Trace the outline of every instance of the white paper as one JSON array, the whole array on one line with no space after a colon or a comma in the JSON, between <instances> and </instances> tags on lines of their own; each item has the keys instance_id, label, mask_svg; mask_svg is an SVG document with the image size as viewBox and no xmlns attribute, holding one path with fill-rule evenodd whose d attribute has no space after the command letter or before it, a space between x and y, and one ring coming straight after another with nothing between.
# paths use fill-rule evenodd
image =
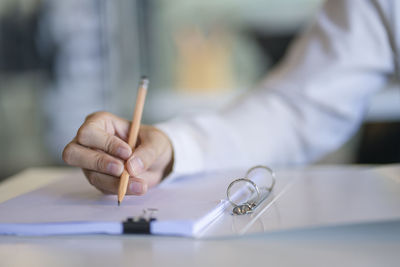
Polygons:
<instances>
[{"instance_id":1,"label":"white paper","mask_svg":"<svg viewBox=\"0 0 400 267\"><path fill-rule=\"evenodd\" d=\"M122 205L118 208L116 196L105 196L87 183L83 175L78 172L50 185L0 204L0 234L40 235L59 234L88 234L93 233L116 234L122 233L121 222L130 217L140 216L145 208L158 208L157 219L151 226L151 232L155 234L189 236L202 238L287 230L305 228L395 220L400 220L400 165L382 168L350 167L322 167L281 171L276 172L276 184L272 193L253 214L240 216L231 216L232 207L226 200L226 189L232 180L243 176L245 171L222 172L210 174L201 174L175 180L169 183L164 183L152 189L144 196L126 196Z\"/></svg>"},{"instance_id":2,"label":"white paper","mask_svg":"<svg viewBox=\"0 0 400 267\"><path fill-rule=\"evenodd\" d=\"M0 204L0 234L63 234L82 233L121 233L122 229L117 227L129 217L134 217L142 215L143 209L154 208L158 210L155 214L157 220L151 224L151 233L157 234L194 236L224 212L226 208L231 206L226 200L226 188L233 179L243 176L246 171L235 171L210 174L201 174L194 176L177 179L170 183L166 182L152 189L144 196L126 196L121 206L117 206L117 197L112 195L104 195L88 184L86 180L80 172L37 190Z\"/></svg>"}]
</instances>

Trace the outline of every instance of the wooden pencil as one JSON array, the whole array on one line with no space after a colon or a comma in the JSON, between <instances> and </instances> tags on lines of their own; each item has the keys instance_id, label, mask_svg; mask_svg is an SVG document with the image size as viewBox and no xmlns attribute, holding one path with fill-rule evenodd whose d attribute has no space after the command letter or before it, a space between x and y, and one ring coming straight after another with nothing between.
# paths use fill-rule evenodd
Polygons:
<instances>
[{"instance_id":1,"label":"wooden pencil","mask_svg":"<svg viewBox=\"0 0 400 267\"><path fill-rule=\"evenodd\" d=\"M134 152L137 141L139 131L140 127L144 104L148 87L149 81L146 77L142 77L139 85L136 102L131 125L128 138L128 143ZM129 180L129 174L125 167L120 179L118 194L118 205L120 205L126 193Z\"/></svg>"}]
</instances>

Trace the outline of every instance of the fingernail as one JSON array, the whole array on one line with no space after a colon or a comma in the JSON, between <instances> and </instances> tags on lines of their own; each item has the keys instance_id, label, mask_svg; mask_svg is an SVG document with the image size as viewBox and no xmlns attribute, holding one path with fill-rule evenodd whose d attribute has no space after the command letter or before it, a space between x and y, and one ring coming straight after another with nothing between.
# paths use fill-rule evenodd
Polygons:
<instances>
[{"instance_id":1,"label":"fingernail","mask_svg":"<svg viewBox=\"0 0 400 267\"><path fill-rule=\"evenodd\" d=\"M130 150L124 147L118 147L117 151L116 152L116 156L117 156L123 159L127 159L130 156L131 152Z\"/></svg>"},{"instance_id":2,"label":"fingernail","mask_svg":"<svg viewBox=\"0 0 400 267\"><path fill-rule=\"evenodd\" d=\"M130 191L135 194L142 194L143 190L143 186L142 183L136 181L132 181L134 182L130 183L129 188L130 186Z\"/></svg>"},{"instance_id":3,"label":"fingernail","mask_svg":"<svg viewBox=\"0 0 400 267\"><path fill-rule=\"evenodd\" d=\"M112 162L107 165L107 172L113 175L118 176L123 172L123 165L121 164L116 163Z\"/></svg>"},{"instance_id":4,"label":"fingernail","mask_svg":"<svg viewBox=\"0 0 400 267\"><path fill-rule=\"evenodd\" d=\"M144 165L141 159L137 157L134 157L129 160L129 165L130 163L131 168L135 175L137 175L143 172L144 166Z\"/></svg>"}]
</instances>

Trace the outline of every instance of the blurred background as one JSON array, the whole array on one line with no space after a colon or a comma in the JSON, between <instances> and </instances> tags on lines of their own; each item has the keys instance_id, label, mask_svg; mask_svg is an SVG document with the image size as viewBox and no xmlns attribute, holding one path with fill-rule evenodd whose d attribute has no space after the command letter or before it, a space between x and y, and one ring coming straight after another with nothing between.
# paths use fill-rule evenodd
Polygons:
<instances>
[{"instance_id":1,"label":"blurred background","mask_svg":"<svg viewBox=\"0 0 400 267\"><path fill-rule=\"evenodd\" d=\"M73 137L87 114L100 110L109 111L130 119L134 104L137 84L141 74L147 74L152 82L144 114L144 123L154 123L170 118L179 113L220 107L245 90L254 86L283 55L289 43L311 20L321 5L322 0L261 0L245 1L223 0L177 0L173 1L161 0L0 0L0 180L30 166L61 165L61 150ZM329 155L318 163L376 163L399 162L400 142L400 90L394 85L383 90L372 100L367 118L360 132L338 151Z\"/></svg>"}]
</instances>

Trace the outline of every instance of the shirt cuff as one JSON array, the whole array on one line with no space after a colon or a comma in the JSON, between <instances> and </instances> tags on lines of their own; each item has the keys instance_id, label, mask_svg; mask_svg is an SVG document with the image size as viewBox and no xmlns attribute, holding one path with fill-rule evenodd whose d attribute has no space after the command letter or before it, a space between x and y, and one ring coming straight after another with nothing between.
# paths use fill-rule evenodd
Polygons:
<instances>
[{"instance_id":1,"label":"shirt cuff","mask_svg":"<svg viewBox=\"0 0 400 267\"><path fill-rule=\"evenodd\" d=\"M198 130L195 129L197 128L188 121L181 119L175 119L173 120L153 125L166 134L172 143L174 160L173 164L172 171L164 180L169 182L178 178L184 175L187 175L199 172L204 170L204 151L201 145L202 140Z\"/></svg>"}]
</instances>

